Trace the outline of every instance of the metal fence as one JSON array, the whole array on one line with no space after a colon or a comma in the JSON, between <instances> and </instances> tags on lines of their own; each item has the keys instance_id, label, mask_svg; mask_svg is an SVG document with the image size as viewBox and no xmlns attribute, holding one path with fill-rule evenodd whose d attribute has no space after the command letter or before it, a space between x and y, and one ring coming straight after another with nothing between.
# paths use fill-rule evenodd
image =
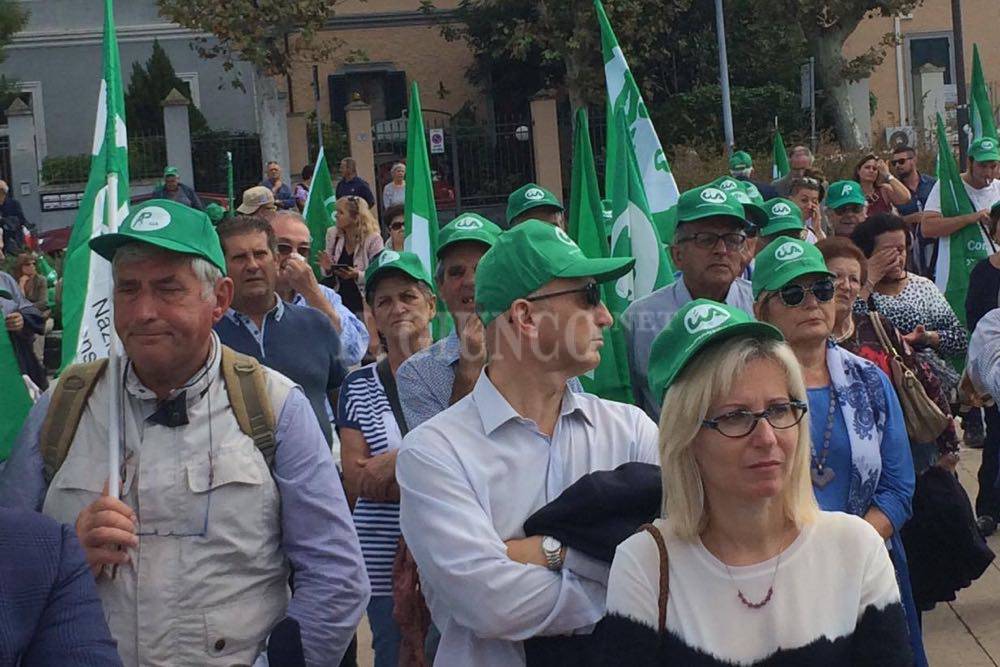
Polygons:
<instances>
[{"instance_id":1,"label":"metal fence","mask_svg":"<svg viewBox=\"0 0 1000 667\"><path fill-rule=\"evenodd\" d=\"M129 136L128 143L129 176L131 180L161 178L167 163L166 138L161 135L148 135L146 136Z\"/></svg>"},{"instance_id":2,"label":"metal fence","mask_svg":"<svg viewBox=\"0 0 1000 667\"><path fill-rule=\"evenodd\" d=\"M10 155L10 140L9 136L0 136L0 177L13 188L13 182Z\"/></svg>"},{"instance_id":3,"label":"metal fence","mask_svg":"<svg viewBox=\"0 0 1000 667\"><path fill-rule=\"evenodd\" d=\"M194 186L197 191L224 195L228 192L226 152L232 153L234 178L234 193L238 203L244 190L260 183L262 176L262 160L259 136L255 134L214 132L213 133L192 137L192 155L194 175Z\"/></svg>"}]
</instances>

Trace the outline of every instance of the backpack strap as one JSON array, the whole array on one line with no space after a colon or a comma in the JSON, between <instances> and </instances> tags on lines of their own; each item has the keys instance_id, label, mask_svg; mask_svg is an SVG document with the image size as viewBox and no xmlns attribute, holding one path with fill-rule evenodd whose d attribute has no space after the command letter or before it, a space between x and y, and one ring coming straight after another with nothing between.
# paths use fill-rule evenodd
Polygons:
<instances>
[{"instance_id":1,"label":"backpack strap","mask_svg":"<svg viewBox=\"0 0 1000 667\"><path fill-rule=\"evenodd\" d=\"M66 458L88 399L107 366L107 358L87 363L72 365L65 369L54 390L41 430L39 443L43 461L43 473L46 484L51 482Z\"/></svg>"},{"instance_id":2,"label":"backpack strap","mask_svg":"<svg viewBox=\"0 0 1000 667\"><path fill-rule=\"evenodd\" d=\"M409 430L400 402L395 378L393 374L389 362L387 355L377 362L376 367L376 372L378 377L386 392L387 398L394 416L397 422L401 436L405 437Z\"/></svg>"},{"instance_id":3,"label":"backpack strap","mask_svg":"<svg viewBox=\"0 0 1000 667\"><path fill-rule=\"evenodd\" d=\"M669 592L669 580L668 557L667 551L664 539L659 529L651 523L640 526L640 530L647 532L653 537L658 549L660 558L659 579L659 589L658 610L659 614L658 623L658 632L662 635L666 629L666 621L667 607Z\"/></svg>"},{"instance_id":4,"label":"backpack strap","mask_svg":"<svg viewBox=\"0 0 1000 667\"><path fill-rule=\"evenodd\" d=\"M230 404L241 431L253 439L255 445L261 453L269 468L273 469L276 445L274 430L276 423L266 384L266 370L255 358L237 352L222 344L221 349L221 368Z\"/></svg>"}]
</instances>

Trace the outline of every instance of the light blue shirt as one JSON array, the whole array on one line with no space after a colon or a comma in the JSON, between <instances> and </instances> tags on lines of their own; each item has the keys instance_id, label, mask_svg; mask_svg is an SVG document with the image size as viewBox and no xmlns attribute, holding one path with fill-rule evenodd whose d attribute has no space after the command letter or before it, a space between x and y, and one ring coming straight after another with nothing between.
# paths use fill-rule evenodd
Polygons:
<instances>
[{"instance_id":1,"label":"light blue shirt","mask_svg":"<svg viewBox=\"0 0 1000 667\"><path fill-rule=\"evenodd\" d=\"M368 330L364 323L347 308L343 304L341 296L334 290L322 284L318 286L326 298L340 318L341 322L340 340L341 344L341 357L346 368L360 363L367 351L370 339ZM306 300L301 294L296 292L290 303L297 305L308 306Z\"/></svg>"},{"instance_id":2,"label":"light blue shirt","mask_svg":"<svg viewBox=\"0 0 1000 667\"><path fill-rule=\"evenodd\" d=\"M604 614L608 567L569 549L562 571L518 563L508 558L504 541L524 537L524 521L588 472L613 469L629 461L659 464L657 426L635 406L604 400L589 394L566 391L552 438L541 433L534 422L519 416L483 371L470 394L408 434L398 455L396 477L401 490L400 522L403 535L419 567L424 593L436 627L441 631L436 664L484 667L510 667L526 663L522 641L537 636L590 632Z\"/></svg>"},{"instance_id":3,"label":"light blue shirt","mask_svg":"<svg viewBox=\"0 0 1000 667\"><path fill-rule=\"evenodd\" d=\"M397 387L401 405L408 426L411 430L449 407L456 373L456 367L460 357L460 342L454 329L447 337L412 355L399 368L396 375ZM582 386L577 378L572 378L566 384L573 393L584 393Z\"/></svg>"},{"instance_id":4,"label":"light blue shirt","mask_svg":"<svg viewBox=\"0 0 1000 667\"><path fill-rule=\"evenodd\" d=\"M661 397L654 397L647 381L650 352L654 339L666 326L681 307L693 300L681 274L675 282L633 302L622 314L621 321L625 337L632 388L638 404L654 421L659 422ZM740 309L753 316L753 300L751 282L738 277L732 284L726 298L726 304Z\"/></svg>"}]
</instances>

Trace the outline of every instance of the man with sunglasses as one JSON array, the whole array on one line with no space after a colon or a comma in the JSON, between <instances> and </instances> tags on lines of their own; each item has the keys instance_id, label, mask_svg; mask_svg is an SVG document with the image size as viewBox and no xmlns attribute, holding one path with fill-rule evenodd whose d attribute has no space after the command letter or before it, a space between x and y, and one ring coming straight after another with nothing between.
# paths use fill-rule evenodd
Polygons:
<instances>
[{"instance_id":1,"label":"man with sunglasses","mask_svg":"<svg viewBox=\"0 0 1000 667\"><path fill-rule=\"evenodd\" d=\"M558 227L532 219L500 235L478 265L475 295L476 310L484 327L488 362L469 395L408 434L397 459L397 481L401 490L400 525L419 569L425 597L441 636L436 664L514 667L526 664L524 641L532 637L589 633L604 614L608 566L561 545L555 538L538 535L525 537L524 521L586 474L634 461L657 463L657 428L637 407L568 391L567 380L598 367L605 328L613 322L596 285L619 278L635 266L632 258L591 259Z\"/></svg>"},{"instance_id":2,"label":"man with sunglasses","mask_svg":"<svg viewBox=\"0 0 1000 667\"><path fill-rule=\"evenodd\" d=\"M343 365L347 367L359 364L368 348L369 334L365 324L344 305L339 294L334 290L318 282L307 258L312 255L312 238L303 216L294 210L279 211L271 222L277 241L277 257L279 265L277 280L277 292L281 299L295 305L312 307L325 314L340 338Z\"/></svg>"},{"instance_id":3,"label":"man with sunglasses","mask_svg":"<svg viewBox=\"0 0 1000 667\"><path fill-rule=\"evenodd\" d=\"M744 252L747 242L747 218L758 214L752 207L740 203L735 194L711 184L689 190L681 195L676 208L677 226L670 249L672 259L680 274L675 282L633 302L622 315L622 324L625 334L632 385L636 390L636 402L653 420L658 420L660 401L652 395L647 378L652 342L680 308L694 299L703 298L726 303L752 314L753 300L750 282L740 277L744 263Z\"/></svg>"},{"instance_id":4,"label":"man with sunglasses","mask_svg":"<svg viewBox=\"0 0 1000 667\"><path fill-rule=\"evenodd\" d=\"M936 183L936 179L918 171L916 149L906 145L900 145L892 152L891 167L894 174L911 193L910 201L896 207L899 214L916 231L913 252L916 266L920 275L933 279L932 262L933 247L936 246L936 240L924 238L919 227L927 201L931 191Z\"/></svg>"},{"instance_id":5,"label":"man with sunglasses","mask_svg":"<svg viewBox=\"0 0 1000 667\"><path fill-rule=\"evenodd\" d=\"M842 180L831 184L826 196L826 208L831 225L836 236L850 237L856 227L867 218L867 201L859 182L847 180Z\"/></svg>"}]
</instances>

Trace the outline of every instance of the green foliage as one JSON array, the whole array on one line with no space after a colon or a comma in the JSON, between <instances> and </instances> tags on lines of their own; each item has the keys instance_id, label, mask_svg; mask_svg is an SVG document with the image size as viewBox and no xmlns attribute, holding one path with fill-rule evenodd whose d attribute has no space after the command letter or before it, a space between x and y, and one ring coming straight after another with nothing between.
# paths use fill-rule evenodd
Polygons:
<instances>
[{"instance_id":1,"label":"green foliage","mask_svg":"<svg viewBox=\"0 0 1000 667\"><path fill-rule=\"evenodd\" d=\"M41 175L42 182L49 185L75 183L85 183L88 177L91 159L89 153L63 156L48 156L43 161Z\"/></svg>"},{"instance_id":2,"label":"green foliage","mask_svg":"<svg viewBox=\"0 0 1000 667\"><path fill-rule=\"evenodd\" d=\"M128 130L130 136L163 136L164 128L162 102L174 88L191 101L190 85L177 76L169 57L158 41L154 39L151 56L144 66L138 62L133 63L131 78L125 94L125 105ZM209 131L208 122L192 102L188 107L190 129L192 134L199 134Z\"/></svg>"},{"instance_id":3,"label":"green foliage","mask_svg":"<svg viewBox=\"0 0 1000 667\"><path fill-rule=\"evenodd\" d=\"M331 123L323 122L322 126L324 150L325 155L331 174L338 174L338 165L341 159L350 155L348 137L345 129L335 122ZM316 115L313 111L307 114L307 134L308 156L310 163L314 162L318 153L318 138L316 132ZM292 165L293 169L298 170L304 165Z\"/></svg>"},{"instance_id":4,"label":"green foliage","mask_svg":"<svg viewBox=\"0 0 1000 667\"><path fill-rule=\"evenodd\" d=\"M27 25L29 13L22 3L15 0L0 0L0 64L6 59L4 48L11 40L16 33L20 31ZM0 74L0 103L5 110L13 100L12 95L17 91L17 83Z\"/></svg>"}]
</instances>

